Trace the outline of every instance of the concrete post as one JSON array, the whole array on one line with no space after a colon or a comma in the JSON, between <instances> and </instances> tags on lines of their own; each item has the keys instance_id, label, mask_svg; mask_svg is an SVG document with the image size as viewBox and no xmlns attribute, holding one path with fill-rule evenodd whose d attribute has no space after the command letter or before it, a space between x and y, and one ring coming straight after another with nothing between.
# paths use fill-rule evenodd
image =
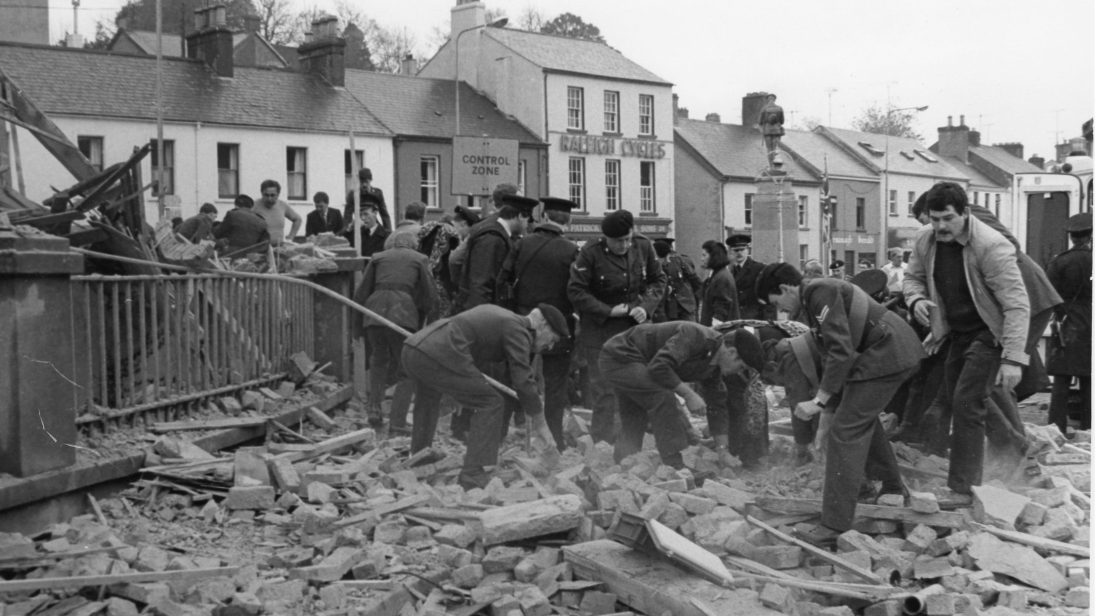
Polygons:
<instances>
[{"instance_id":1,"label":"concrete post","mask_svg":"<svg viewBox=\"0 0 1095 616\"><path fill-rule=\"evenodd\" d=\"M32 231L15 230L0 228L0 470L22 478L75 464L77 432L75 421L78 409L85 406L87 391L81 387L75 341L79 318L74 312L72 275L83 273L83 256L68 251L68 240Z\"/></svg>"},{"instance_id":2,"label":"concrete post","mask_svg":"<svg viewBox=\"0 0 1095 616\"><path fill-rule=\"evenodd\" d=\"M762 263L774 263L779 261L779 249L782 229L783 261L799 267L799 235L797 198L792 189L792 177L788 175L774 177L763 175L756 180L757 192L753 198L752 255L755 260ZM782 223L779 215L782 208Z\"/></svg>"},{"instance_id":3,"label":"concrete post","mask_svg":"<svg viewBox=\"0 0 1095 616\"><path fill-rule=\"evenodd\" d=\"M360 315L346 306L327 296L317 292L314 296L313 321L314 350L316 356L312 358L319 366L331 361L333 363L324 373L334 376L341 382L349 382L353 377L352 329L353 319L361 319ZM347 298L352 298L355 288L355 272L363 271L368 259L362 258L341 258L337 260L340 268L338 272L322 273L315 276L312 281Z\"/></svg>"}]
</instances>

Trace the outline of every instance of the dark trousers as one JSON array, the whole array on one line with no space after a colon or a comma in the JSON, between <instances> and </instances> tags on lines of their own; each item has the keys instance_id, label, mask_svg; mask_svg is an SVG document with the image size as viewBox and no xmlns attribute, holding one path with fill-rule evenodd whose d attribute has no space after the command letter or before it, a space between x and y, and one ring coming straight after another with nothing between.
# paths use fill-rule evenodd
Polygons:
<instances>
[{"instance_id":1,"label":"dark trousers","mask_svg":"<svg viewBox=\"0 0 1095 616\"><path fill-rule=\"evenodd\" d=\"M475 469L496 464L501 438L503 403L502 395L486 382L483 374L468 362L467 366L448 366L436 361L424 352L410 347L403 347L402 362L405 369L415 383L416 396L412 434L412 453L431 446L434 438L439 417L439 405L442 392L448 393L457 404L474 411L471 418L464 464L464 469Z\"/></svg>"},{"instance_id":2,"label":"dark trousers","mask_svg":"<svg viewBox=\"0 0 1095 616\"><path fill-rule=\"evenodd\" d=\"M614 458L617 462L628 456L641 451L644 437L649 424L654 435L657 449L663 461L668 463L670 459L688 446L683 416L679 413L674 393L654 383L645 364L619 361L601 354L599 370L607 385L614 390L620 418L620 431L615 443Z\"/></svg>"},{"instance_id":3,"label":"dark trousers","mask_svg":"<svg viewBox=\"0 0 1095 616\"><path fill-rule=\"evenodd\" d=\"M544 407L545 420L555 440L557 448L561 451L566 448L563 431L563 422L565 410L569 398L568 379L571 363L570 351L564 353L540 355L545 396Z\"/></svg>"},{"instance_id":4,"label":"dark trousers","mask_svg":"<svg viewBox=\"0 0 1095 616\"><path fill-rule=\"evenodd\" d=\"M869 464L873 478L883 481L883 492L901 492L903 486L896 458L886 437L879 416L902 383L916 372L916 367L872 380L846 382L829 431L826 458L826 471L823 496L822 524L832 529L846 531L852 527L858 494L867 475L866 470Z\"/></svg>"},{"instance_id":5,"label":"dark trousers","mask_svg":"<svg viewBox=\"0 0 1095 616\"><path fill-rule=\"evenodd\" d=\"M379 409L384 399L386 390L389 385L395 383L402 384L407 378L402 369L400 358L405 336L387 328L374 326L366 328L366 337L369 347L371 362L369 377L369 389L368 402ZM407 409L403 407L401 416L405 419ZM392 414L396 414L395 403L393 398ZM405 404L409 404L409 399L405 399Z\"/></svg>"},{"instance_id":6,"label":"dark trousers","mask_svg":"<svg viewBox=\"0 0 1095 616\"><path fill-rule=\"evenodd\" d=\"M589 387L592 398L592 419L590 429L590 435L595 442L603 441L614 443L617 437L621 420L618 416L618 401L613 387L607 383L599 365L600 347L582 346L581 351L585 357L589 376Z\"/></svg>"},{"instance_id":7,"label":"dark trousers","mask_svg":"<svg viewBox=\"0 0 1095 616\"><path fill-rule=\"evenodd\" d=\"M1071 385L1073 377L1068 375L1054 375L1049 413L1048 423L1056 424L1062 434L1066 434L1069 412L1069 400ZM1080 384L1081 405L1080 428L1088 431L1091 426L1091 376L1078 376Z\"/></svg>"},{"instance_id":8,"label":"dark trousers","mask_svg":"<svg viewBox=\"0 0 1095 616\"><path fill-rule=\"evenodd\" d=\"M991 333L988 329L966 334L951 333L952 340L945 366L944 388L953 414L953 424L948 485L955 492L969 494L973 486L981 485L982 480L987 407L986 402L998 373L1002 350Z\"/></svg>"}]
</instances>

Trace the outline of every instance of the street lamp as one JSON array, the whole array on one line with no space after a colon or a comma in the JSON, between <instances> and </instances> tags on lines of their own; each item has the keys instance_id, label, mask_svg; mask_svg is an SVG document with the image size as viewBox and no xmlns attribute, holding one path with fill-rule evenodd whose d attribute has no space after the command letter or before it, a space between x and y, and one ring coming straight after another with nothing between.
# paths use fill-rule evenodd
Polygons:
<instances>
[{"instance_id":1,"label":"street lamp","mask_svg":"<svg viewBox=\"0 0 1095 616\"><path fill-rule=\"evenodd\" d=\"M455 39L455 59L454 82L456 107L455 108L455 126L456 130L453 137L459 136L460 130L460 104L459 71L460 38L466 33L483 28L503 28L508 22L508 18L503 17L491 23L477 26L463 30L456 34Z\"/></svg>"},{"instance_id":2,"label":"street lamp","mask_svg":"<svg viewBox=\"0 0 1095 616\"><path fill-rule=\"evenodd\" d=\"M894 113L902 111L912 111L921 112L927 110L928 106L888 109L885 118L885 154L884 185L882 199L882 219L881 232L879 240L879 247L876 256L876 263L882 258L888 247L889 191L888 185L889 173L889 141L891 126L890 119Z\"/></svg>"}]
</instances>

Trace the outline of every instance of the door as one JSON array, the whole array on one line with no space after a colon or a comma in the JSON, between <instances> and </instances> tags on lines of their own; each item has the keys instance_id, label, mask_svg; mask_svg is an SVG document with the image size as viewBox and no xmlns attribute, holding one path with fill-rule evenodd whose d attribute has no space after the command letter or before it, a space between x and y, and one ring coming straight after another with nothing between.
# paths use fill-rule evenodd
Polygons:
<instances>
[{"instance_id":1,"label":"door","mask_svg":"<svg viewBox=\"0 0 1095 616\"><path fill-rule=\"evenodd\" d=\"M1065 192L1028 193L1027 202L1027 237L1024 243L1028 254L1044 269L1053 257L1068 249L1068 238L1064 228L1069 215L1069 194Z\"/></svg>"}]
</instances>

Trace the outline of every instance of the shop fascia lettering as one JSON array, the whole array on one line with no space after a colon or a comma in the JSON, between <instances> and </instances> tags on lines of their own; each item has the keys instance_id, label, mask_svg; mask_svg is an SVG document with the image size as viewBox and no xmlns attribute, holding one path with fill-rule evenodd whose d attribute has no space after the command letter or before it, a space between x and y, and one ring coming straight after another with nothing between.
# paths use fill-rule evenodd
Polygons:
<instances>
[{"instance_id":1,"label":"shop fascia lettering","mask_svg":"<svg viewBox=\"0 0 1095 616\"><path fill-rule=\"evenodd\" d=\"M560 135L560 150L564 152L571 152L585 154L616 155L652 159L660 159L665 157L665 144L653 141L633 139L618 139L610 137L601 137L585 135Z\"/></svg>"}]
</instances>

